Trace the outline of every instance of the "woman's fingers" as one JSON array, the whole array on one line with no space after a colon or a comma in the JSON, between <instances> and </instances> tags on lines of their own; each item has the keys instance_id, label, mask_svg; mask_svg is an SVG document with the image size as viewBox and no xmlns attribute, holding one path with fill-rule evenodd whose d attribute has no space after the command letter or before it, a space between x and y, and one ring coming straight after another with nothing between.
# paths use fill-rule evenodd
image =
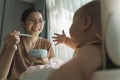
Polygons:
<instances>
[{"instance_id":1,"label":"woman's fingers","mask_svg":"<svg viewBox=\"0 0 120 80\"><path fill-rule=\"evenodd\" d=\"M18 35L19 37L20 31L18 31L14 30L12 33L11 31L9 35Z\"/></svg>"},{"instance_id":2,"label":"woman's fingers","mask_svg":"<svg viewBox=\"0 0 120 80\"><path fill-rule=\"evenodd\" d=\"M46 65L48 62L48 58L44 58L41 54L40 57L40 58Z\"/></svg>"},{"instance_id":3,"label":"woman's fingers","mask_svg":"<svg viewBox=\"0 0 120 80\"><path fill-rule=\"evenodd\" d=\"M55 46L59 44L61 44L57 42L56 41Z\"/></svg>"},{"instance_id":4,"label":"woman's fingers","mask_svg":"<svg viewBox=\"0 0 120 80\"><path fill-rule=\"evenodd\" d=\"M15 30L11 32L4 38L4 43L6 46L7 47L16 49L17 47L17 45L20 41L20 37L19 36L20 32Z\"/></svg>"}]
</instances>

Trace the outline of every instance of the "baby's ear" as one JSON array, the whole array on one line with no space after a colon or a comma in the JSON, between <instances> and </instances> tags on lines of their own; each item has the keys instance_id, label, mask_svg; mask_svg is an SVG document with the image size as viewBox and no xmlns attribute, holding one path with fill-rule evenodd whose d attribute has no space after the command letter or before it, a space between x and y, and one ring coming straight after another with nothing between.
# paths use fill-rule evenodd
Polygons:
<instances>
[{"instance_id":1,"label":"baby's ear","mask_svg":"<svg viewBox=\"0 0 120 80\"><path fill-rule=\"evenodd\" d=\"M90 16L85 16L83 19L83 25L82 30L84 31L88 30L91 26L92 22L92 17Z\"/></svg>"}]
</instances>

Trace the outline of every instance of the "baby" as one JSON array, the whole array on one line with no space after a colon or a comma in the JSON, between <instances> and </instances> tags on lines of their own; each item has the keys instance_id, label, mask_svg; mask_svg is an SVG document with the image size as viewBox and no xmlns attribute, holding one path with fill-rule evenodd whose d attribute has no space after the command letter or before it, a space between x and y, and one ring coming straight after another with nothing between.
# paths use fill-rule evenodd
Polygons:
<instances>
[{"instance_id":1,"label":"baby","mask_svg":"<svg viewBox=\"0 0 120 80\"><path fill-rule=\"evenodd\" d=\"M47 80L92 80L93 73L97 70L101 68L102 64L102 49L101 32L102 34L101 28L100 11L100 2L96 0L95 0L86 4L80 8L76 11L73 18L73 22L70 28L70 33L72 41L75 41L73 42L77 43L77 48L75 50L73 58L68 62L66 63L58 69L53 72L48 78Z\"/></svg>"}]
</instances>

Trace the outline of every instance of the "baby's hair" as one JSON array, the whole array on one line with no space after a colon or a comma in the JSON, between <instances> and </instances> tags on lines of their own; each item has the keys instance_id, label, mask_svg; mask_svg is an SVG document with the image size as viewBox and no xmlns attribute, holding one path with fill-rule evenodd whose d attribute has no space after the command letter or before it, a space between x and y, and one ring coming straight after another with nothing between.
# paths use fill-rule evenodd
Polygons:
<instances>
[{"instance_id":1,"label":"baby's hair","mask_svg":"<svg viewBox=\"0 0 120 80\"><path fill-rule=\"evenodd\" d=\"M95 25L91 27L92 30L92 27L97 30L98 33L101 33L102 30L101 25L101 10L100 1L95 0L95 1L88 2L88 3L77 10L75 14L77 18L81 18L82 15L82 17L86 16L90 16L92 19L91 25Z\"/></svg>"},{"instance_id":2,"label":"baby's hair","mask_svg":"<svg viewBox=\"0 0 120 80\"><path fill-rule=\"evenodd\" d=\"M89 43L94 42L100 42L101 44L101 40L99 36L103 37L100 35L102 35L101 20L101 13L100 6L101 8L100 3L100 1L95 1L97 0L93 1L92 1L86 4L77 10L75 14L74 19L76 19L76 18L80 21L82 21L83 18L84 20L86 16L92 17L91 18L91 24L90 22L89 26L86 31L87 31L89 32L84 32L87 34L83 35L87 37L83 37L85 38L82 42L83 44L87 43L91 42ZM90 38L88 38L88 36L85 35L89 35Z\"/></svg>"},{"instance_id":3,"label":"baby's hair","mask_svg":"<svg viewBox=\"0 0 120 80\"><path fill-rule=\"evenodd\" d=\"M77 10L75 14L79 16L78 17L82 15L82 16L86 15L91 16L94 20L95 22L99 22L98 25L102 24L101 23L100 19L101 21L101 17L99 16L101 16L100 12L101 14L100 10L101 12L100 7L100 1L95 0L93 1L92 1L83 6ZM83 14L80 14L81 13Z\"/></svg>"}]
</instances>

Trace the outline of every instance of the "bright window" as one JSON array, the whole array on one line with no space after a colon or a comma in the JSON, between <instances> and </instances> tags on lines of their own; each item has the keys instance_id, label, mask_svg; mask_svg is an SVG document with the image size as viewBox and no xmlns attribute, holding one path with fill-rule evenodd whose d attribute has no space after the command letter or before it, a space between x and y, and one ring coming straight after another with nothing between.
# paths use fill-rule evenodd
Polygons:
<instances>
[{"instance_id":1,"label":"bright window","mask_svg":"<svg viewBox=\"0 0 120 80\"><path fill-rule=\"evenodd\" d=\"M70 37L69 34L69 29L72 22L72 20L74 13L79 7L88 2L92 0L47 0L47 5L48 5L47 7L48 11L47 9L48 15L48 35L50 40L52 41L52 37L54 34L55 33L60 33L61 35L62 31L63 30L64 30L66 34L66 35ZM65 61L68 61L72 57L74 50L70 48L67 46L61 44L61 45L54 46L55 54L56 52L56 57Z\"/></svg>"}]
</instances>

